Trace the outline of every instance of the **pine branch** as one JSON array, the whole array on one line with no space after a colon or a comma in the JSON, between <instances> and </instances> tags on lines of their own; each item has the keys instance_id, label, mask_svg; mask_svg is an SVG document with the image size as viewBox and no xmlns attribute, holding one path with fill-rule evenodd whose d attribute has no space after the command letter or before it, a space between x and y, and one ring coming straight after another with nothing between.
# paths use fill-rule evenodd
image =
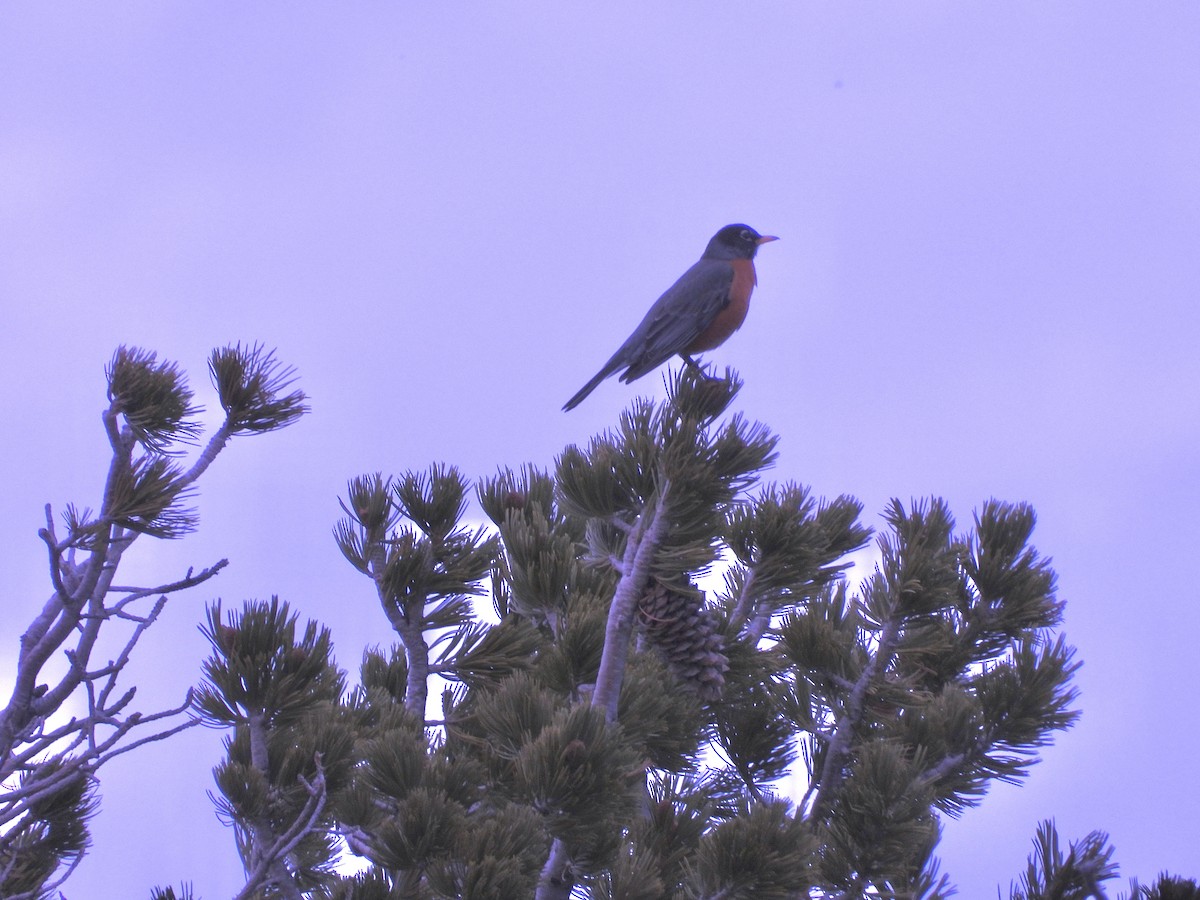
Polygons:
<instances>
[{"instance_id":1,"label":"pine branch","mask_svg":"<svg viewBox=\"0 0 1200 900\"><path fill-rule=\"evenodd\" d=\"M83 853L70 859L61 875L46 882L36 890L11 895L7 900L39 900L65 883L78 867L83 860ZM60 897L65 896L60 893Z\"/></svg>"},{"instance_id":2,"label":"pine branch","mask_svg":"<svg viewBox=\"0 0 1200 900\"><path fill-rule=\"evenodd\" d=\"M774 616L791 611L809 600L845 570L836 560L864 545L871 531L857 522L862 505L845 495L828 504L817 504L806 486L789 483L780 488L769 486L752 503L733 506L727 514L727 543L741 564L744 575L739 589L731 596L730 627L735 632L742 632L751 643L756 645L768 629ZM727 577L727 586L734 587L737 580Z\"/></svg>"},{"instance_id":3,"label":"pine branch","mask_svg":"<svg viewBox=\"0 0 1200 900\"><path fill-rule=\"evenodd\" d=\"M213 577L229 564L228 559L221 559L211 566L203 569L198 574L190 567L184 577L173 582L149 588L143 588L124 586L110 586L109 591L127 595L122 600L108 607L110 614L138 622L145 622L146 618L129 615L124 612L125 607L136 601L155 594L166 595L188 589L199 585Z\"/></svg>"},{"instance_id":4,"label":"pine branch","mask_svg":"<svg viewBox=\"0 0 1200 900\"><path fill-rule=\"evenodd\" d=\"M11 743L8 752L0 757L0 777L7 777L22 760L47 752L71 733L89 734L90 758L100 761L94 736L94 728L98 723L114 724L114 718L128 702L129 694L117 707L108 703L118 677L128 662L135 646L162 611L168 594L204 583L218 573L228 562L224 560L198 573L189 572L187 576L172 583L134 591L137 599L159 593L160 599L145 617L131 617L122 610L135 597L128 597L114 607L105 607L102 601L91 604L87 613L70 614L70 608L53 598L47 604L61 616L55 630L44 629L39 641L37 624L24 636L19 668L35 675L62 642L54 643L58 633L71 630L66 626L84 625L76 647L66 651L71 664L56 686L31 692L23 704L11 704L4 714L4 723L11 728L15 724L42 721L56 710L82 685L89 691L88 716L72 720L68 725L35 742L29 751L13 756ZM115 615L132 619L138 623L115 660L100 669L87 670L91 649L102 623ZM128 726L160 718L165 714L138 715ZM102 679L105 683L97 696L93 686ZM129 729L120 726L118 733L122 735Z\"/></svg>"},{"instance_id":5,"label":"pine branch","mask_svg":"<svg viewBox=\"0 0 1200 900\"><path fill-rule=\"evenodd\" d=\"M637 602L649 581L652 562L661 542L669 527L668 521L670 484L664 479L657 496L650 501L639 517L637 525L628 540L622 562L622 573L609 610L602 660L591 705L604 708L608 722L616 721L618 701L630 644Z\"/></svg>"},{"instance_id":6,"label":"pine branch","mask_svg":"<svg viewBox=\"0 0 1200 900\"><path fill-rule=\"evenodd\" d=\"M285 393L296 381L295 368L281 364L275 358L273 350L267 351L261 343L244 347L240 344L215 350L210 357L209 366L211 376L226 414L226 424L230 434L259 434L287 427L308 412L305 393L298 390Z\"/></svg>"},{"instance_id":7,"label":"pine branch","mask_svg":"<svg viewBox=\"0 0 1200 900\"><path fill-rule=\"evenodd\" d=\"M204 663L205 680L196 690L194 705L198 717L208 724L234 729L226 743L227 757L213 772L221 795L213 798L220 816L234 827L239 851L247 873L246 896L265 890L272 895L302 897L312 888L329 884L327 857L332 829L327 812L330 793L345 783L356 760L354 742L342 709L346 677L333 663L330 631L311 620L301 628L287 604L274 597L270 602L249 602L225 619L220 602L209 605L202 631L214 650Z\"/></svg>"},{"instance_id":8,"label":"pine branch","mask_svg":"<svg viewBox=\"0 0 1200 900\"><path fill-rule=\"evenodd\" d=\"M51 758L36 763L21 773L19 788L28 799L28 813L19 820L10 824L0 836L0 895L7 897L24 894L40 897L39 890L53 877L55 870L64 865L70 869L85 854L91 842L86 823L98 809L94 780L77 767L65 772L61 759Z\"/></svg>"},{"instance_id":9,"label":"pine branch","mask_svg":"<svg viewBox=\"0 0 1200 900\"><path fill-rule=\"evenodd\" d=\"M103 623L115 613L105 602L123 554L138 534L121 527L122 521L166 537L171 526L153 523L180 495L171 478L152 489L148 483L139 487L129 459L136 434L132 425L120 430L116 419L122 410L141 409L141 428L153 445L164 440L163 421L172 422L170 409L165 414L143 404L140 408L128 382L136 382L126 361L114 364L116 387L110 389L113 398L103 416L114 450L98 520L89 527L89 541L94 545L81 571L73 568L69 586L62 560L63 545L56 539L50 507L46 507L47 526L38 532L50 554L50 573L55 592L23 637L12 698L0 718L0 762L12 753L15 737L36 717L44 717L60 707L86 679L88 662ZM38 691L37 679L44 666L77 629L81 629L72 652L72 665L54 687ZM194 579L189 575L181 584L145 590L143 596L194 586L219 571L220 563ZM150 499L150 493L139 499L139 491L159 492L160 499ZM125 605L118 606L117 613L124 614ZM134 633L139 637L145 628L140 628Z\"/></svg>"},{"instance_id":10,"label":"pine branch","mask_svg":"<svg viewBox=\"0 0 1200 900\"><path fill-rule=\"evenodd\" d=\"M327 799L325 775L320 756L318 752L314 757L316 773L311 781L298 777L308 795L307 800L288 828L277 834L267 816L253 816L248 826L254 839L250 849L250 866L245 885L234 900L244 900L253 896L262 888L271 888L290 900L304 900L304 894L296 884L286 864L288 857L302 840L311 833L319 820ZM260 712L251 712L248 723L252 764L266 780L270 777L267 749L267 727L264 715Z\"/></svg>"},{"instance_id":11,"label":"pine branch","mask_svg":"<svg viewBox=\"0 0 1200 900\"><path fill-rule=\"evenodd\" d=\"M656 496L650 499L641 513L627 541L621 567L621 573L608 614L603 653L590 705L604 710L607 722L615 722L631 639L637 602L649 581L652 562L669 525L668 519L670 483L664 478ZM569 873L570 851L563 839L555 839L539 880L536 900L564 900L570 896L574 880Z\"/></svg>"},{"instance_id":12,"label":"pine branch","mask_svg":"<svg viewBox=\"0 0 1200 900\"><path fill-rule=\"evenodd\" d=\"M348 487L348 501L339 501L348 518L337 523L334 534L343 555L360 571L372 579L381 608L404 646L408 672L405 688L404 706L409 712L423 720L430 676L429 648L424 635L424 611L425 595L421 591L404 602L398 594L405 589L404 579L396 570L413 558L412 553L405 555L403 550L416 551L415 541L403 543L397 538L388 539L387 533L402 514L393 501L393 481L377 474L352 479ZM411 485L405 495L413 502ZM412 580L419 578L419 573L413 571Z\"/></svg>"},{"instance_id":13,"label":"pine branch","mask_svg":"<svg viewBox=\"0 0 1200 900\"><path fill-rule=\"evenodd\" d=\"M1059 837L1053 820L1045 820L1039 824L1034 841L1034 852L1030 856L1019 886L1012 886L1010 896L1014 900L1072 900L1088 898L1106 900L1107 896L1101 884L1117 875L1117 866L1111 862L1114 851L1106 833L1097 831L1090 833L1081 841L1072 843L1065 857L1059 843Z\"/></svg>"},{"instance_id":14,"label":"pine branch","mask_svg":"<svg viewBox=\"0 0 1200 900\"><path fill-rule=\"evenodd\" d=\"M570 870L570 852L564 841L555 838L539 879L534 900L569 900L576 880Z\"/></svg>"},{"instance_id":15,"label":"pine branch","mask_svg":"<svg viewBox=\"0 0 1200 900\"><path fill-rule=\"evenodd\" d=\"M214 432L192 466L180 479L182 486L190 485L200 477L234 436L266 433L290 426L309 411L304 392L297 390L283 393L297 381L294 368L280 364L274 357L274 351L266 351L260 343L243 348L241 343L214 350L209 359L210 376L226 416L221 426Z\"/></svg>"},{"instance_id":16,"label":"pine branch","mask_svg":"<svg viewBox=\"0 0 1200 900\"><path fill-rule=\"evenodd\" d=\"M191 442L199 432L199 425L188 420L201 411L190 402L193 396L176 364L168 361L158 362L155 352L121 346L116 352L111 362L106 368L110 409L124 418L134 438L155 454L170 452L173 444L178 441Z\"/></svg>"},{"instance_id":17,"label":"pine branch","mask_svg":"<svg viewBox=\"0 0 1200 900\"><path fill-rule=\"evenodd\" d=\"M874 684L878 682L891 659L900 634L899 616L895 615L883 621L877 644L866 665L857 679L846 701L845 708L838 717L837 725L827 747L820 775L814 781L816 795L809 814L810 821L815 824L827 816L836 800L838 792L846 776L846 769L856 734L864 718L866 697Z\"/></svg>"},{"instance_id":18,"label":"pine branch","mask_svg":"<svg viewBox=\"0 0 1200 900\"><path fill-rule=\"evenodd\" d=\"M466 483L455 468L435 465L426 473L407 473L394 482L377 474L354 479L349 483L348 500L341 503L348 516L335 526L335 538L346 559L360 571L372 578L382 610L405 649L408 673L404 706L413 716L424 719L431 669L430 650L435 643L451 639L458 629L467 628L474 619L468 599L483 592L478 583L493 569L497 548L495 539L487 537L482 529L473 532L457 527L465 509ZM387 534L402 520L413 524ZM431 634L442 629L455 629L438 638Z\"/></svg>"},{"instance_id":19,"label":"pine branch","mask_svg":"<svg viewBox=\"0 0 1200 900\"><path fill-rule=\"evenodd\" d=\"M189 708L191 697L175 708L147 714L130 710L136 690L118 691L118 682L139 642L160 615L170 594L202 584L224 568L226 560L159 587L113 586L125 552L142 535L167 539L184 535L195 526L195 512L182 506L196 480L238 428L217 433L188 472L168 459L180 453L177 445L194 443L201 431L192 418L199 410L177 366L143 350L120 347L107 367L108 403L101 416L111 453L97 515L67 504L64 538L57 532L50 505L45 506L46 524L38 533L46 549L52 593L22 636L12 693L0 716L0 783L6 783L18 772L41 771L41 777L0 793L0 819L12 826L0 842L10 846L26 825L52 827L41 821L43 805L80 778L91 784L98 768L117 756L195 725L197 720L160 727ZM265 419L247 419L246 410L265 409L277 428L289 423L305 411L299 391L280 401L275 394L289 383L290 371L279 373L272 359L257 348L243 355L250 389L236 407L235 424L243 431L259 431ZM113 620L134 623L116 656L97 666L92 659L102 632L110 635ZM47 732L44 723L82 690L87 713ZM43 670L59 651L67 658L66 670L51 684L40 683ZM86 828L80 818L73 826L80 835L76 863L86 848ZM50 868L41 873L38 890L46 890L58 861L48 859ZM141 613L136 604L157 595L149 611Z\"/></svg>"}]
</instances>

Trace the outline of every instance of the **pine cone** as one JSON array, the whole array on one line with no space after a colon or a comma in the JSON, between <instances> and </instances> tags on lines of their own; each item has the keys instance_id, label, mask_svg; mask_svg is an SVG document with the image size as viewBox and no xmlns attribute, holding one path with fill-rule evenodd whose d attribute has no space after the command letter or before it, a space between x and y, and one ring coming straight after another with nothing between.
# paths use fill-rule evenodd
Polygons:
<instances>
[{"instance_id":1,"label":"pine cone","mask_svg":"<svg viewBox=\"0 0 1200 900\"><path fill-rule=\"evenodd\" d=\"M724 683L724 674L729 668L728 657L724 654L723 636L716 631L716 619L704 606L702 598L690 593L680 593L654 582L638 602L637 621L649 642L664 655L671 671L679 681L697 693L702 700L709 701L718 698Z\"/></svg>"}]
</instances>

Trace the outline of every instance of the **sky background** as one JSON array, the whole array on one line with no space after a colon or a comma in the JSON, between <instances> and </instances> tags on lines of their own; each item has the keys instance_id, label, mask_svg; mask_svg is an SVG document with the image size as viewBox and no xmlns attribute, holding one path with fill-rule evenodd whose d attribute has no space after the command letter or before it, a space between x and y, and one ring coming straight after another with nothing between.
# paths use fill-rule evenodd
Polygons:
<instances>
[{"instance_id":1,"label":"sky background","mask_svg":"<svg viewBox=\"0 0 1200 900\"><path fill-rule=\"evenodd\" d=\"M965 898L992 897L1022 870L1038 820L1055 816L1064 840L1108 830L1123 876L1200 875L1196 646L1200 604L1194 571L1200 429L1200 5L1192 3L714 3L270 4L7 4L0 13L0 414L0 467L6 473L0 541L6 583L0 674L10 679L18 638L49 592L40 528L45 502L97 506L106 464L103 367L119 343L149 348L187 368L201 403L217 408L204 365L213 346L261 340L297 370L314 412L286 432L234 441L200 483L201 532L177 543L138 543L119 580L158 583L229 556L219 579L173 598L127 672L144 711L178 703L209 650L196 629L206 601L280 597L332 628L339 664L355 672L364 646L392 641L370 585L342 559L330 534L349 477L454 462L471 480L528 461L547 467L562 448L607 427L638 393L663 396L658 373L628 388L610 379L571 415L559 411L722 225L740 221L781 238L758 255L759 287L744 329L706 359L738 368L746 382L737 407L782 435L773 479L807 482L819 496L857 495L873 527L889 498L946 497L963 527L987 497L1032 502L1040 516L1033 542L1056 564L1068 638L1079 650L1082 721L1050 747L1024 787L994 787L982 806L947 824L939 855ZM233 895L243 882L231 835L206 798L222 735L200 729L121 758L105 771L94 849L65 888L69 899L147 897L152 885L190 881L207 900Z\"/></svg>"}]
</instances>

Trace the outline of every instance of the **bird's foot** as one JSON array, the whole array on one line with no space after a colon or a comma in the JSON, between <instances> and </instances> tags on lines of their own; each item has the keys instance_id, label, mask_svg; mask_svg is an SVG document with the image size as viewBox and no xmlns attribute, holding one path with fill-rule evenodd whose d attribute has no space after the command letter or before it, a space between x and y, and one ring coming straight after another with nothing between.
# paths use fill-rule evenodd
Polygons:
<instances>
[{"instance_id":1,"label":"bird's foot","mask_svg":"<svg viewBox=\"0 0 1200 900\"><path fill-rule=\"evenodd\" d=\"M700 364L691 356L687 354L679 354L687 365L691 367L698 376L709 381L718 381L723 380L718 377L709 373L706 368Z\"/></svg>"}]
</instances>

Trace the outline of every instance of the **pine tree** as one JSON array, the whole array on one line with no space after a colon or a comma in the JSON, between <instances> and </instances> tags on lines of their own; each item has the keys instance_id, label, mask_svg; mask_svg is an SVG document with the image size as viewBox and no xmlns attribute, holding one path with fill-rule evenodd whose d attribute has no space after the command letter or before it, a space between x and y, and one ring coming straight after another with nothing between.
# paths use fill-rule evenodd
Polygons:
<instances>
[{"instance_id":1,"label":"pine tree","mask_svg":"<svg viewBox=\"0 0 1200 900\"><path fill-rule=\"evenodd\" d=\"M156 588L115 588L111 575L137 537L177 538L195 526L189 491L231 436L283 428L306 411L292 374L258 346L214 352L210 366L227 418L187 469L175 462L180 444L198 436L190 394L178 368L142 351L120 349L109 368L108 431L114 452L99 514L67 508L63 537L46 514L53 596L23 638L16 690L0 718L0 897L49 897L86 851L97 769L112 757L201 722L228 732L213 797L246 871L239 897L386 900L401 898L940 898L954 893L935 856L942 820L981 802L991 781L1021 782L1048 741L1075 721L1074 652L1061 634L1054 571L1032 545L1033 509L990 499L961 531L940 499L890 504L875 542L879 563L859 584L847 578L848 556L873 538L850 496L820 502L804 485L763 481L775 458L775 435L730 410L741 382L685 369L672 380L665 402L636 401L609 432L564 450L551 469L504 469L474 486L489 526L467 525L471 484L453 466L351 479L333 536L396 636L391 647L367 649L354 681L334 662L332 633L277 598L228 610L214 602L201 629L212 647L199 687L176 709L139 715L115 681L170 593L206 582L225 562ZM1009 888L1012 900L1100 897L1116 872L1107 835L1095 831L1063 852L1052 822L1039 828L1026 872ZM1131 883L1130 898L1195 898L1197 883L1164 874L1150 888ZM129 627L122 654L104 666L90 662L98 628ZM89 716L59 726L48 719L77 690L87 695ZM61 649L70 665L53 685L38 680L43 666ZM153 891L162 900L195 895L185 886ZM363 864L357 876L341 874L347 857Z\"/></svg>"},{"instance_id":2,"label":"pine tree","mask_svg":"<svg viewBox=\"0 0 1200 900\"><path fill-rule=\"evenodd\" d=\"M51 594L21 639L14 688L0 716L0 897L45 898L70 875L90 846L88 822L98 806L97 770L114 757L197 724L187 713L190 697L175 708L147 713L131 708L136 687L119 687L118 681L137 644L161 614L169 595L206 582L228 564L224 559L169 583L148 587L121 586L115 579L123 558L138 538L176 539L196 528L196 513L189 505L197 482L233 436L271 432L295 422L306 410L303 393L289 390L294 374L258 345L214 350L208 365L226 417L188 468L177 461L202 435L191 390L178 366L141 349L119 347L106 370L108 403L101 416L112 452L97 511L68 504L59 527L48 503L39 536L47 547ZM82 698L85 714L68 718L61 712L69 700ZM95 658L113 641L120 648L114 657L100 663Z\"/></svg>"},{"instance_id":3,"label":"pine tree","mask_svg":"<svg viewBox=\"0 0 1200 900\"><path fill-rule=\"evenodd\" d=\"M317 826L326 846L336 832L370 867L352 880L328 875L319 884L335 897L567 897L576 890L598 898L944 897L953 892L934 856L942 818L979 803L990 780L1021 781L1050 737L1075 721L1074 652L1056 632L1062 610L1049 565L1029 543L1035 519L1029 507L988 501L965 533L957 532L946 504L937 499L888 507L876 571L855 591L845 578L846 557L872 537L852 497L820 502L801 484L763 484L777 441L767 428L728 411L741 385L733 373L714 379L686 369L671 383L667 402L636 401L613 430L562 452L552 471L503 469L476 489L495 536L463 526L468 483L444 465L393 480L376 474L351 480L335 538L349 562L372 582L374 597L399 640L390 651L370 650L341 712L356 733L346 789L327 793L330 817ZM314 882L298 853L288 852L264 896L296 896ZM427 689L434 675L444 682L440 717L427 718ZM490 588L496 623L479 620L470 601ZM265 811L225 808L246 835ZM804 792L796 802L781 792L780 780L798 768ZM301 818L300 793L295 801L263 845ZM221 626L215 613L208 630L221 656ZM303 753L325 761L329 751L306 743ZM717 569L724 574L724 589L705 591Z\"/></svg>"}]
</instances>

